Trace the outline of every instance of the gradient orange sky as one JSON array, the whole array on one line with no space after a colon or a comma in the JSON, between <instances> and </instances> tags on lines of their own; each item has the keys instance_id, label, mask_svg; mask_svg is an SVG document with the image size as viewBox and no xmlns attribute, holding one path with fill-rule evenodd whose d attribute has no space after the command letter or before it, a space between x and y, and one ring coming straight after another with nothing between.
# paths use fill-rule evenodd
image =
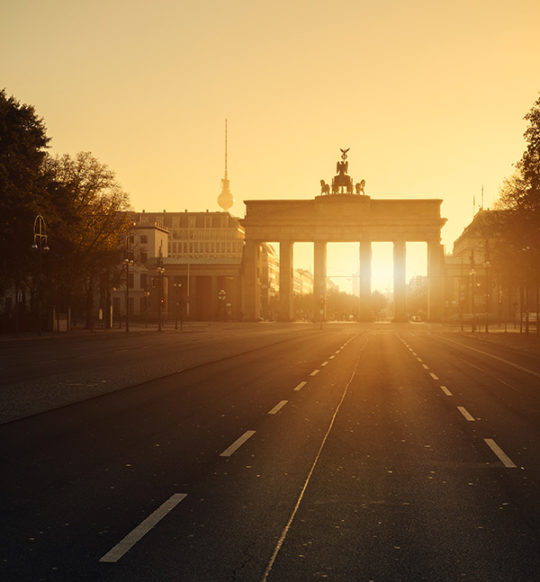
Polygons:
<instances>
[{"instance_id":1,"label":"gradient orange sky","mask_svg":"<svg viewBox=\"0 0 540 582\"><path fill-rule=\"evenodd\" d=\"M371 1L252 1L95 0L91 2L60 0L3 0L0 25L1 83L9 95L34 106L47 125L54 153L91 152L115 171L135 210L216 210L223 168L224 119L229 118L229 178L237 201L231 212L244 215L243 199L310 198L319 193L319 179L331 180L340 148L349 147L349 172L355 180L366 179L366 193L375 198L443 198L442 214L449 219L442 233L446 251L471 219L473 195L479 204L483 184L486 207L494 202L503 179L511 174L524 149L524 117L540 92L540 4L539 0Z\"/></svg>"}]
</instances>

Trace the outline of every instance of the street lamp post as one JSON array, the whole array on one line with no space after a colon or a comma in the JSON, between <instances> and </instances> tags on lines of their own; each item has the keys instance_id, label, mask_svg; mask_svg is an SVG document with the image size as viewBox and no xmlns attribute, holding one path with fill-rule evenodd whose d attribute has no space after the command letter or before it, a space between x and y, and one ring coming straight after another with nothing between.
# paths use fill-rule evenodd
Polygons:
<instances>
[{"instance_id":1,"label":"street lamp post","mask_svg":"<svg viewBox=\"0 0 540 582\"><path fill-rule=\"evenodd\" d=\"M175 282L173 285L175 293L175 330L179 329L178 328L178 321L179 317L178 316L180 301L180 291L182 287L182 283ZM180 312L180 326L182 331L183 326L182 321L182 315Z\"/></svg>"},{"instance_id":2,"label":"street lamp post","mask_svg":"<svg viewBox=\"0 0 540 582\"><path fill-rule=\"evenodd\" d=\"M485 262L486 272L486 292L485 296L486 312L486 316L485 333L489 333L489 315L491 300L490 302L491 294L491 290L490 286L491 284L489 274L490 262L489 260Z\"/></svg>"},{"instance_id":3,"label":"street lamp post","mask_svg":"<svg viewBox=\"0 0 540 582\"><path fill-rule=\"evenodd\" d=\"M471 331L474 332L476 331L476 320L475 301L475 297L476 275L476 271L471 268L470 276L471 312L472 319L471 320Z\"/></svg>"},{"instance_id":4,"label":"street lamp post","mask_svg":"<svg viewBox=\"0 0 540 582\"><path fill-rule=\"evenodd\" d=\"M33 241L32 248L38 251L39 262L38 285L37 317L38 320L37 325L38 336L42 333L41 327L42 323L41 318L42 288L42 257L43 253L47 253L50 249L47 243L48 239L48 236L46 232L46 223L41 215L37 215L34 221L33 230Z\"/></svg>"},{"instance_id":5,"label":"street lamp post","mask_svg":"<svg viewBox=\"0 0 540 582\"><path fill-rule=\"evenodd\" d=\"M149 301L150 292L146 287L144 291L145 303L144 302L145 310L145 328L149 327L148 326L148 321Z\"/></svg>"},{"instance_id":6,"label":"street lamp post","mask_svg":"<svg viewBox=\"0 0 540 582\"><path fill-rule=\"evenodd\" d=\"M162 332L162 308L164 300L163 295L163 277L165 272L165 268L163 266L163 260L161 254L159 255L157 266L157 270L159 277L159 295L158 318L158 331Z\"/></svg>"},{"instance_id":7,"label":"street lamp post","mask_svg":"<svg viewBox=\"0 0 540 582\"><path fill-rule=\"evenodd\" d=\"M130 264L131 266L134 264L133 259L129 259L129 253L124 260L124 264L126 269L126 331L128 334L129 330L129 291L130 287L129 270Z\"/></svg>"}]
</instances>

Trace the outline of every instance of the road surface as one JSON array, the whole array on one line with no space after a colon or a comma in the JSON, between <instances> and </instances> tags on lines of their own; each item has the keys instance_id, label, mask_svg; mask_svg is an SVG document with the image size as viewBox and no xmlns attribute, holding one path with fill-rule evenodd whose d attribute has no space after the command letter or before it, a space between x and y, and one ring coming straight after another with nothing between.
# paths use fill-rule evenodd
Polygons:
<instances>
[{"instance_id":1,"label":"road surface","mask_svg":"<svg viewBox=\"0 0 540 582\"><path fill-rule=\"evenodd\" d=\"M0 428L2 538L0 579L12 581L310 581L534 581L540 577L540 360L538 354L461 334L431 332L425 325L332 325L322 330L308 325L231 326L208 333L135 334L3 343L1 357L4 424Z\"/></svg>"}]
</instances>

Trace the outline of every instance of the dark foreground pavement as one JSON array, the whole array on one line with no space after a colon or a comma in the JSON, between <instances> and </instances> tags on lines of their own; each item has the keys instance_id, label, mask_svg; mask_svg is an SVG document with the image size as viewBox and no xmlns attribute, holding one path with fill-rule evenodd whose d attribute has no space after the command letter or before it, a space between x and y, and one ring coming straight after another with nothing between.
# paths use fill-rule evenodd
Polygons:
<instances>
[{"instance_id":1,"label":"dark foreground pavement","mask_svg":"<svg viewBox=\"0 0 540 582\"><path fill-rule=\"evenodd\" d=\"M2 580L195 581L262 580L417 581L537 581L540 570L540 361L536 352L418 326L374 326L332 325L321 331L308 325L229 330L226 339L200 333L196 342L169 333L150 346L143 335L112 343L72 343L58 354L49 344L31 353L39 362L37 378L23 368L23 353L16 347L6 377L41 394L63 380L62 395L77 390L65 384L82 384L81 401L1 425ZM109 393L93 393L91 385L97 376L120 389Z\"/></svg>"}]
</instances>

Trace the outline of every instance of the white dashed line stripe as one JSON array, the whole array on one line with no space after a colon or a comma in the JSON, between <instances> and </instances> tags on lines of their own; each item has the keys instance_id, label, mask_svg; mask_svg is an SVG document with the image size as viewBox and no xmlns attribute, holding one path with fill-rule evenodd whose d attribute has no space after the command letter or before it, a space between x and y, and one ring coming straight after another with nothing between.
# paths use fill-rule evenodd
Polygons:
<instances>
[{"instance_id":1,"label":"white dashed line stripe","mask_svg":"<svg viewBox=\"0 0 540 582\"><path fill-rule=\"evenodd\" d=\"M301 381L294 389L294 391L299 391L308 383L305 381Z\"/></svg>"},{"instance_id":2,"label":"white dashed line stripe","mask_svg":"<svg viewBox=\"0 0 540 582\"><path fill-rule=\"evenodd\" d=\"M139 541L149 531L179 503L188 496L187 494L179 493L173 495L157 509L152 513L99 560L101 562L115 563Z\"/></svg>"},{"instance_id":3,"label":"white dashed line stripe","mask_svg":"<svg viewBox=\"0 0 540 582\"><path fill-rule=\"evenodd\" d=\"M314 376L318 374L321 371L318 369L314 370L310 373L310 376Z\"/></svg>"},{"instance_id":4,"label":"white dashed line stripe","mask_svg":"<svg viewBox=\"0 0 540 582\"><path fill-rule=\"evenodd\" d=\"M241 446L250 438L254 435L256 431L248 430L232 444L219 455L225 457L230 457Z\"/></svg>"},{"instance_id":5,"label":"white dashed line stripe","mask_svg":"<svg viewBox=\"0 0 540 582\"><path fill-rule=\"evenodd\" d=\"M430 376L435 380L439 380L439 377L437 375L432 372L430 372Z\"/></svg>"},{"instance_id":6,"label":"white dashed line stripe","mask_svg":"<svg viewBox=\"0 0 540 582\"><path fill-rule=\"evenodd\" d=\"M429 366L425 365L427 364L422 364L423 368L425 369L429 369Z\"/></svg>"},{"instance_id":7,"label":"white dashed line stripe","mask_svg":"<svg viewBox=\"0 0 540 582\"><path fill-rule=\"evenodd\" d=\"M472 422L470 421L475 421L475 418L462 406L458 406L457 408L459 411L467 421Z\"/></svg>"},{"instance_id":8,"label":"white dashed line stripe","mask_svg":"<svg viewBox=\"0 0 540 582\"><path fill-rule=\"evenodd\" d=\"M446 396L452 396L452 394L451 392L446 386L442 385L441 384L440 388Z\"/></svg>"},{"instance_id":9,"label":"white dashed line stripe","mask_svg":"<svg viewBox=\"0 0 540 582\"><path fill-rule=\"evenodd\" d=\"M331 355L329 358L329 360L336 358L335 357L335 355Z\"/></svg>"},{"instance_id":10,"label":"white dashed line stripe","mask_svg":"<svg viewBox=\"0 0 540 582\"><path fill-rule=\"evenodd\" d=\"M288 400L282 400L268 412L269 413L267 414L274 415L285 406L288 402Z\"/></svg>"},{"instance_id":11,"label":"white dashed line stripe","mask_svg":"<svg viewBox=\"0 0 540 582\"><path fill-rule=\"evenodd\" d=\"M516 468L517 466L504 452L497 444L493 439L483 439L486 443L499 459L505 467L510 468Z\"/></svg>"},{"instance_id":12,"label":"white dashed line stripe","mask_svg":"<svg viewBox=\"0 0 540 582\"><path fill-rule=\"evenodd\" d=\"M322 367L326 367L324 366L328 365L328 361L326 361L322 363L321 366Z\"/></svg>"}]
</instances>

